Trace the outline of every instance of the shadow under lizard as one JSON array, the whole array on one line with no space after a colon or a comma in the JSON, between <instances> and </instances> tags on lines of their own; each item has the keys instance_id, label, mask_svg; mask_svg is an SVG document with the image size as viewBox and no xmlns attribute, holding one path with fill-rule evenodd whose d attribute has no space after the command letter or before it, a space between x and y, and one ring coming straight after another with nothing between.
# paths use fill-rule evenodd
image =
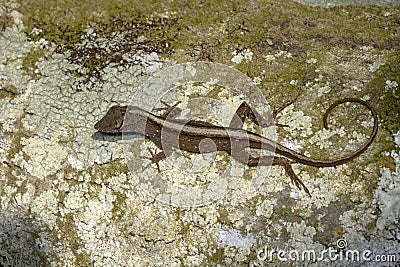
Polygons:
<instances>
[{"instance_id":1,"label":"shadow under lizard","mask_svg":"<svg viewBox=\"0 0 400 267\"><path fill-rule=\"evenodd\" d=\"M160 172L158 162L170 155L172 147L195 153L204 153L216 151L224 151L240 162L249 166L268 165L278 165L283 166L287 174L299 189L303 188L307 194L311 196L309 191L293 170L291 164L298 163L316 167L328 167L340 165L349 162L365 151L373 141L377 133L378 127L378 119L375 110L369 103L357 98L345 98L335 101L326 111L323 118L324 127L328 128L327 119L330 113L337 105L348 102L358 103L366 107L372 114L374 121L372 132L367 141L351 154L333 160L321 160L308 157L258 134L242 129L245 119L249 119L256 124L263 127L271 126L276 116L284 107L273 113L272 118L265 119L255 111L245 102L240 105L230 123L229 127L223 127L200 121L183 121L174 118L177 110L176 105L167 107L165 112L161 117L134 106L114 106L110 108L105 116L94 125L95 129L106 134L135 133L143 135L163 151L155 154L149 149L152 156L150 164L155 163ZM247 152L245 148L264 149L271 151L280 156L265 155L261 156L254 156ZM214 142L201 142L209 138Z\"/></svg>"}]
</instances>

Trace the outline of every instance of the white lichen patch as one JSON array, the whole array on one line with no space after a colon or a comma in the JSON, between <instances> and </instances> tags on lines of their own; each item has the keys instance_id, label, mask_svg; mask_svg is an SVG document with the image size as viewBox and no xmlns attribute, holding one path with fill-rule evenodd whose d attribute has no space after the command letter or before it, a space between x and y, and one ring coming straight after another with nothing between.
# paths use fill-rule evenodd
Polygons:
<instances>
[{"instance_id":1,"label":"white lichen patch","mask_svg":"<svg viewBox=\"0 0 400 267\"><path fill-rule=\"evenodd\" d=\"M268 218L272 215L273 211L273 206L274 208L273 202L269 200L263 200L265 201L261 201L257 206L256 213L257 216L263 216L267 218Z\"/></svg>"},{"instance_id":2,"label":"white lichen patch","mask_svg":"<svg viewBox=\"0 0 400 267\"><path fill-rule=\"evenodd\" d=\"M395 170L393 171L388 168L381 168L381 176L378 182L378 188L375 192L375 197L376 201L380 207L383 212L377 221L377 228L381 230L385 228L386 226L394 223L398 223L400 216L400 154L392 150L391 155L392 159L393 158L395 166ZM400 143L398 139L395 139L397 147L400 147ZM400 131L397 134L399 137Z\"/></svg>"},{"instance_id":3,"label":"white lichen patch","mask_svg":"<svg viewBox=\"0 0 400 267\"><path fill-rule=\"evenodd\" d=\"M34 216L43 224L47 226L51 230L54 228L58 228L56 222L58 218L58 193L54 191L44 191L32 201L31 206L31 211Z\"/></svg>"},{"instance_id":4,"label":"white lichen patch","mask_svg":"<svg viewBox=\"0 0 400 267\"><path fill-rule=\"evenodd\" d=\"M306 225L304 221L303 221L299 223L287 223L287 230L290 234L290 236L293 242L300 242L306 244L312 244L313 242L313 237L314 237L316 233L316 229L314 227L308 226Z\"/></svg>"},{"instance_id":5,"label":"white lichen patch","mask_svg":"<svg viewBox=\"0 0 400 267\"><path fill-rule=\"evenodd\" d=\"M378 61L379 62L374 62L369 65L369 70L370 72L374 72L378 70L383 64Z\"/></svg>"},{"instance_id":6,"label":"white lichen patch","mask_svg":"<svg viewBox=\"0 0 400 267\"><path fill-rule=\"evenodd\" d=\"M118 71L117 68L108 67L104 68L104 83L94 85L95 89L89 87L85 88L76 86L82 79L69 74L81 67L67 61L68 53L63 55L51 53L49 60L42 60L36 63L38 73L42 76L37 80L23 81L30 78L19 67L8 64L11 69L5 69L8 78L7 82L17 87L20 93L14 101L24 105L28 114L24 120L24 124L32 130L36 130L39 135L44 135L47 129L57 131L63 128L73 129L73 137L75 141L73 148L75 152L75 163L81 162L77 165L81 168L85 165L91 165L95 162L103 163L112 158L122 157L122 149L114 143L104 143L92 138L94 131L93 125L107 110L113 104L121 104L129 102L132 94L140 79L140 67L136 66ZM18 42L17 36L10 35L14 44ZM14 51L6 54L11 56L19 49L14 49ZM18 110L23 110L21 105ZM23 44L17 47L24 47ZM17 59L16 63L21 64ZM152 55L153 60L156 55Z\"/></svg>"},{"instance_id":7,"label":"white lichen patch","mask_svg":"<svg viewBox=\"0 0 400 267\"><path fill-rule=\"evenodd\" d=\"M339 219L345 231L341 239L345 240L346 250L361 251L371 250L374 255L379 255L392 256L397 254L399 237L395 230L390 230L388 231L383 228L369 229L368 232L372 234L367 239L365 235L360 235L360 229L364 229L369 226L374 225L376 218L373 214L373 209L368 208L368 205L361 204L360 206L341 215ZM360 257L358 263L363 263L367 264L371 260ZM390 259L390 262L396 262L396 256ZM393 227L393 224L390 223L385 226ZM390 235L390 239L386 238Z\"/></svg>"},{"instance_id":8,"label":"white lichen patch","mask_svg":"<svg viewBox=\"0 0 400 267\"><path fill-rule=\"evenodd\" d=\"M228 164L221 155L212 153L202 154L194 154L176 151L159 163L160 173L155 163L152 167L149 159L151 156L148 150L159 151L152 142L142 142L140 145L142 153L136 157L132 158L131 170L135 175L139 177L138 186L140 188L150 196L154 197L164 203L176 206L196 206L208 204L223 197L229 188L233 187L243 174L242 172L234 173L229 171Z\"/></svg>"},{"instance_id":9,"label":"white lichen patch","mask_svg":"<svg viewBox=\"0 0 400 267\"><path fill-rule=\"evenodd\" d=\"M312 134L311 121L311 117L307 116L304 115L303 111L299 110L295 112L293 105L290 105L290 106L286 108L281 112L279 114L277 120L278 123L289 126L284 128L293 136L296 136L307 137Z\"/></svg>"},{"instance_id":10,"label":"white lichen patch","mask_svg":"<svg viewBox=\"0 0 400 267\"><path fill-rule=\"evenodd\" d=\"M22 138L21 141L23 148L19 153L15 155L13 162L17 165L27 170L27 172L34 176L42 179L46 177L54 174L60 170L64 166L67 157L70 152L68 148L64 147L59 144L58 137L54 134L47 137L42 137ZM29 158L26 161L25 158Z\"/></svg>"},{"instance_id":11,"label":"white lichen patch","mask_svg":"<svg viewBox=\"0 0 400 267\"><path fill-rule=\"evenodd\" d=\"M229 194L230 202L233 205L238 205L238 204L246 202L253 198L257 193L256 189L253 184L251 180L248 180L240 179L234 186L233 190L231 194Z\"/></svg>"},{"instance_id":12,"label":"white lichen patch","mask_svg":"<svg viewBox=\"0 0 400 267\"><path fill-rule=\"evenodd\" d=\"M253 82L255 85L260 85L263 79L262 77L254 77Z\"/></svg>"},{"instance_id":13,"label":"white lichen patch","mask_svg":"<svg viewBox=\"0 0 400 267\"><path fill-rule=\"evenodd\" d=\"M294 259L301 259L302 253L306 251L314 250L316 252L320 252L325 249L324 245L320 244L321 243L314 242L313 237L317 234L317 230L313 227L307 225L303 220L299 223L295 222L290 224L290 222L286 224L286 229L290 236L287 248L291 250L286 251L287 254L285 256L286 258L290 257Z\"/></svg>"},{"instance_id":14,"label":"white lichen patch","mask_svg":"<svg viewBox=\"0 0 400 267\"><path fill-rule=\"evenodd\" d=\"M317 59L313 58L310 58L306 60L306 63L311 64L316 64L317 63Z\"/></svg>"},{"instance_id":15,"label":"white lichen patch","mask_svg":"<svg viewBox=\"0 0 400 267\"><path fill-rule=\"evenodd\" d=\"M285 172L282 167L278 166L274 166L270 167L266 166L260 166L256 168L254 176L259 178L256 183L253 183L253 185L258 191L265 192L276 192L281 193L288 184L290 180L285 174Z\"/></svg>"},{"instance_id":16,"label":"white lichen patch","mask_svg":"<svg viewBox=\"0 0 400 267\"><path fill-rule=\"evenodd\" d=\"M64 207L66 208L62 209L62 214L67 214L71 212L79 210L83 208L85 204L85 200L88 196L87 195L84 191L82 191L80 187L75 187L70 189L72 190L65 196L64 201Z\"/></svg>"},{"instance_id":17,"label":"white lichen patch","mask_svg":"<svg viewBox=\"0 0 400 267\"><path fill-rule=\"evenodd\" d=\"M329 85L326 85L318 87L317 95L319 98L328 93L331 91L331 87Z\"/></svg>"},{"instance_id":18,"label":"white lichen patch","mask_svg":"<svg viewBox=\"0 0 400 267\"><path fill-rule=\"evenodd\" d=\"M7 157L7 153L8 151L11 147L11 139L4 135L5 136L2 136L0 134L0 158L1 162L2 162L6 161Z\"/></svg>"},{"instance_id":19,"label":"white lichen patch","mask_svg":"<svg viewBox=\"0 0 400 267\"><path fill-rule=\"evenodd\" d=\"M391 90L392 92L392 96L397 99L399 99L400 97L400 92L397 81L395 81L387 80L384 88L385 88L386 92L387 91Z\"/></svg>"},{"instance_id":20,"label":"white lichen patch","mask_svg":"<svg viewBox=\"0 0 400 267\"><path fill-rule=\"evenodd\" d=\"M292 56L294 55L290 52L284 51L285 50L280 50L274 54L270 54L265 56L266 61L269 62L274 61L279 58L283 58L286 59L294 57Z\"/></svg>"},{"instance_id":21,"label":"white lichen patch","mask_svg":"<svg viewBox=\"0 0 400 267\"><path fill-rule=\"evenodd\" d=\"M334 171L329 168L325 168L319 171L323 173L323 177L314 179L310 185L309 189L312 195L310 201L310 202L314 204L317 208L326 207L332 202L338 199L338 195L335 194L336 190L339 190L338 186L341 185L340 176ZM307 178L307 173L300 176L306 178ZM306 181L310 179L304 179Z\"/></svg>"},{"instance_id":22,"label":"white lichen patch","mask_svg":"<svg viewBox=\"0 0 400 267\"><path fill-rule=\"evenodd\" d=\"M234 229L229 229L223 228L217 233L216 240L219 244L230 247L247 248L251 247L254 240L252 236L248 234L249 235L243 236L238 230Z\"/></svg>"},{"instance_id":23,"label":"white lichen patch","mask_svg":"<svg viewBox=\"0 0 400 267\"><path fill-rule=\"evenodd\" d=\"M321 250L325 247L315 241L321 238L321 229L325 227L323 220L339 200L350 193L348 209L358 202L368 201L371 196L359 196L369 183L354 179L348 166L316 169L293 163L294 171L310 190L311 197L293 184L282 166L243 167L227 169L221 182L221 172L232 158L224 152L206 154L174 153L160 163L160 174L154 164L141 171L151 161L141 158L134 167L144 175L141 181L137 175L126 173L125 160L138 156L151 156L147 148L159 152L152 142L144 142L135 147L137 154L123 149L125 144L136 143L131 140L119 140L95 132L93 126L111 106L135 103L148 110L147 100L161 97L150 90L145 91L139 99L131 99L138 87L148 74L155 72L166 65L158 54L132 50L122 55L122 59L130 62L125 66L110 64L101 69L99 80L91 76L87 83L82 82L89 69L78 62L72 64L69 51L59 55L49 42L43 38L31 43L22 32L23 26L20 14L13 12L14 25L4 30L0 40L4 53L0 53L0 86L14 86L19 93L12 98L1 99L0 128L0 177L1 193L0 232L5 233L0 238L0 245L9 244L14 246L16 238L27 233L31 235L31 240L21 239L17 251L24 251L28 243L34 244L33 248L50 266L240 266L252 260L255 246L268 240L289 246L294 249L311 249ZM180 94L165 97L166 103L173 104L180 100L181 119L196 119L227 127L237 107L247 98L218 87L220 81L212 79L202 84L196 83L180 85ZM301 150L304 143L300 137L309 139L320 148L332 148L331 137L345 135L343 127L336 130L313 132L310 117L291 105L281 113L278 122L289 126L285 129L288 135L283 144L294 150ZM376 194L376 201L383 213L377 221L379 230L397 223L398 213L397 170L383 170ZM118 44L119 35L103 38L92 28L88 28L74 48L83 48L95 44L106 47ZM353 218L362 218L368 208L359 207L359 211L337 211L348 237L355 241L360 235ZM36 62L35 78L30 77L22 67L24 56L33 49L43 51L45 56ZM233 64L251 63L255 54L249 50L244 50L233 55ZM260 129L247 120L244 127L276 141L275 128ZM322 74L313 88L324 98L333 92ZM175 187L164 190L166 201L158 201L163 187L146 188L156 176L162 178L157 182L168 182ZM291 52L281 51L265 57L267 61L292 58ZM250 105L263 115L271 111L267 105ZM365 141L365 135L356 131L350 135L354 142ZM362 51L368 54L364 61L376 62L372 48ZM306 64L324 64L325 58L311 59ZM200 197L190 190L197 187L205 188ZM314 226L314 213L317 208L319 227ZM31 33L34 37L42 34L40 29L34 28ZM253 79L253 85L262 82L264 76ZM198 97L208 98L208 102L192 101ZM353 83L359 91L363 88L362 84ZM166 18L171 15L167 12L158 15ZM365 63L364 70L369 71L372 67ZM365 172L373 172L373 168L364 168ZM23 225L32 222L30 230ZM367 222L375 222L371 214ZM292 85L301 84L293 78ZM199 200L202 205L191 205ZM323 236L324 246L328 241ZM350 68L351 64L340 65ZM11 227L19 228L10 232ZM362 125L370 127L370 122Z\"/></svg>"},{"instance_id":24,"label":"white lichen patch","mask_svg":"<svg viewBox=\"0 0 400 267\"><path fill-rule=\"evenodd\" d=\"M386 90L394 89L398 87L398 83L396 81L386 80L385 89Z\"/></svg>"},{"instance_id":25,"label":"white lichen patch","mask_svg":"<svg viewBox=\"0 0 400 267\"><path fill-rule=\"evenodd\" d=\"M17 204L22 207L26 207L26 206L30 205L33 200L34 196L35 198L36 188L31 184L27 184L26 186L26 190L22 195L20 192L16 193L14 197ZM4 206L3 207L4 209Z\"/></svg>"},{"instance_id":26,"label":"white lichen patch","mask_svg":"<svg viewBox=\"0 0 400 267\"><path fill-rule=\"evenodd\" d=\"M202 266L202 262L206 259L206 256L204 255L192 255L194 256L189 255L185 260L185 265L188 266Z\"/></svg>"},{"instance_id":27,"label":"white lichen patch","mask_svg":"<svg viewBox=\"0 0 400 267\"><path fill-rule=\"evenodd\" d=\"M315 133L309 140L309 141L311 144L315 144L321 149L323 149L331 147L333 143L330 141L329 140L330 138L336 134L336 130L334 130L323 128Z\"/></svg>"},{"instance_id":28,"label":"white lichen patch","mask_svg":"<svg viewBox=\"0 0 400 267\"><path fill-rule=\"evenodd\" d=\"M209 154L200 154L190 155L190 159L180 154L178 158L176 154L170 156L170 158L161 163L160 166L166 170L163 174L165 179L176 185L181 186L201 186L208 183L212 182L218 179L220 175L220 168L223 163L221 156L217 161L215 155Z\"/></svg>"},{"instance_id":29,"label":"white lichen patch","mask_svg":"<svg viewBox=\"0 0 400 267\"><path fill-rule=\"evenodd\" d=\"M298 140L289 140L285 138L284 140L280 143L284 146L292 150L297 151L301 150L303 147L299 142Z\"/></svg>"},{"instance_id":30,"label":"white lichen patch","mask_svg":"<svg viewBox=\"0 0 400 267\"><path fill-rule=\"evenodd\" d=\"M273 61L277 58L273 55L268 55L266 56L265 57L265 58L267 62Z\"/></svg>"},{"instance_id":31,"label":"white lichen patch","mask_svg":"<svg viewBox=\"0 0 400 267\"><path fill-rule=\"evenodd\" d=\"M247 63L252 61L253 53L248 49L244 49L243 51L237 52L239 51L234 51L232 54L233 56L231 60L232 62L236 64L240 64L243 60L244 61Z\"/></svg>"},{"instance_id":32,"label":"white lichen patch","mask_svg":"<svg viewBox=\"0 0 400 267\"><path fill-rule=\"evenodd\" d=\"M82 234L81 238L85 240L94 239L93 242L95 242L96 237L101 238L105 236L108 231L108 226L110 223L111 212L114 206L115 197L112 193L110 189L103 186L96 197L86 201L84 211L78 217L80 218L76 222L76 226L78 230ZM74 196L78 198L75 200L79 200L79 196Z\"/></svg>"}]
</instances>

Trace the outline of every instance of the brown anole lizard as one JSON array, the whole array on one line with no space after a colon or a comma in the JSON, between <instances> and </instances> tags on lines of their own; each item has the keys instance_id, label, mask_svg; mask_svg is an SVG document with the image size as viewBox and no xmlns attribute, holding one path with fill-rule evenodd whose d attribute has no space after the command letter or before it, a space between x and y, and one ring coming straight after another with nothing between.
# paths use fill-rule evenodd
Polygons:
<instances>
[{"instance_id":1,"label":"brown anole lizard","mask_svg":"<svg viewBox=\"0 0 400 267\"><path fill-rule=\"evenodd\" d=\"M110 108L105 116L94 125L95 129L101 132L109 134L128 133L135 133L143 135L163 151L156 154L152 153L151 163L156 163L159 171L158 162L170 154L171 147L195 153L205 153L215 151L225 151L238 161L250 166L267 165L279 165L283 166L287 174L299 189L303 188L309 196L309 191L293 170L291 164L298 163L316 167L327 167L340 165L352 160L364 152L373 141L377 133L378 127L378 119L374 108L368 103L360 99L352 98L344 98L336 101L326 110L323 119L324 128L328 128L327 119L329 114L337 105L347 102L359 103L369 109L374 119L374 126L368 139L362 146L352 153L341 158L330 160L321 160L308 157L258 134L242 129L246 117L259 126L271 126L276 113L271 118L265 119L255 111L245 102L240 105L228 127L217 126L207 122L197 121L190 121L186 122L174 118L174 116L169 116L174 107L169 107L163 116L158 116L134 106L114 106ZM265 149L282 156L265 155L261 156L254 156L247 152L245 148ZM206 139L210 139L214 142L201 142Z\"/></svg>"}]
</instances>

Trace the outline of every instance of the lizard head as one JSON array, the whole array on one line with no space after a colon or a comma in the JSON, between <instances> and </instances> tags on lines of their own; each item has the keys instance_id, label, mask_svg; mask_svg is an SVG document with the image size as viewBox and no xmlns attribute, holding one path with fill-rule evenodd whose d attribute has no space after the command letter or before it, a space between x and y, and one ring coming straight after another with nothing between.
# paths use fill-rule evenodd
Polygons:
<instances>
[{"instance_id":1,"label":"lizard head","mask_svg":"<svg viewBox=\"0 0 400 267\"><path fill-rule=\"evenodd\" d=\"M117 106L113 106L108 110L107 114L94 125L94 128L99 131L105 133L113 134L122 132L122 128L127 108L127 106L121 106L115 105Z\"/></svg>"},{"instance_id":2,"label":"lizard head","mask_svg":"<svg viewBox=\"0 0 400 267\"><path fill-rule=\"evenodd\" d=\"M100 132L109 134L128 133L135 133L144 134L145 132L147 117L149 113L137 107L133 106L121 106L117 105L111 107L103 118L98 121L93 127Z\"/></svg>"}]
</instances>

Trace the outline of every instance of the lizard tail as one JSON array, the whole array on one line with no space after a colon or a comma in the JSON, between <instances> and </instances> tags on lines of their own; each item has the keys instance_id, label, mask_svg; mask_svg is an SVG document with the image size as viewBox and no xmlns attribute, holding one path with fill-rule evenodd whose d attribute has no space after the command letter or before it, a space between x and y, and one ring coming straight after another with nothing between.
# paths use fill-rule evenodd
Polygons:
<instances>
[{"instance_id":1,"label":"lizard tail","mask_svg":"<svg viewBox=\"0 0 400 267\"><path fill-rule=\"evenodd\" d=\"M374 121L374 125L371 133L367 141L359 148L354 152L348 155L341 158L330 160L319 160L310 158L303 155L299 153L285 153L287 148L280 145L276 147L277 150L281 150L281 154L299 163L316 167L328 167L340 165L348 162L352 160L358 156L366 150L370 146L377 134L378 128L378 117L376 112L372 106L367 102L363 100L355 98L344 98L338 100L331 104L325 112L323 119L324 128L328 129L328 125L327 120L330 113L335 107L343 103L350 102L358 103L366 107L372 114Z\"/></svg>"},{"instance_id":2,"label":"lizard tail","mask_svg":"<svg viewBox=\"0 0 400 267\"><path fill-rule=\"evenodd\" d=\"M371 113L374 121L374 125L371 133L367 141L357 150L351 154L342 158L332 161L335 163L332 166L343 164L355 158L365 151L371 144L376 136L378 131L378 117L376 112L374 108L367 102L363 100L355 98L344 98L336 101L329 107L328 108L325 113L323 118L323 122L324 128L328 129L329 127L328 126L327 119L330 113L334 108L340 104L348 102L351 102L358 103L366 107Z\"/></svg>"}]
</instances>

